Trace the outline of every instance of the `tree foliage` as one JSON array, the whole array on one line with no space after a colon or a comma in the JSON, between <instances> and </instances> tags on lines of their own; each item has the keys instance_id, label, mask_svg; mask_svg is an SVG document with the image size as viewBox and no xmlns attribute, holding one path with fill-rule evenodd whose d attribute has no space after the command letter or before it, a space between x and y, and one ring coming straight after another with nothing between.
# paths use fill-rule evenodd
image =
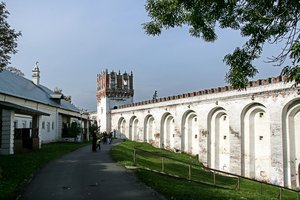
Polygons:
<instances>
[{"instance_id":1,"label":"tree foliage","mask_svg":"<svg viewBox=\"0 0 300 200\"><path fill-rule=\"evenodd\" d=\"M300 80L296 78L295 74L299 73L299 66L294 64L299 63L299 42L300 32L299 28L300 10L300 1L298 0L234 0L147 0L145 7L151 20L143 25L147 34L152 35L160 35L162 30L187 25L191 36L201 38L205 41L210 42L217 40L216 27L222 28L229 28L235 30L239 30L241 35L248 39L244 45L235 49L233 53L227 54L224 58L224 62L231 68L226 75L226 81L236 88L242 89L246 87L250 78L254 77L258 72L257 68L253 65L253 61L261 56L263 48L266 43L273 44L286 44L280 53L269 59L276 65L282 65L288 59L292 60L293 66L285 67L281 74L285 75L290 74L290 81L295 80L297 84Z\"/></svg>"},{"instance_id":2,"label":"tree foliage","mask_svg":"<svg viewBox=\"0 0 300 200\"><path fill-rule=\"evenodd\" d=\"M16 47L17 49L17 39L21 34L21 32L18 32L11 28L7 21L6 20L9 14L10 13L6 10L6 6L4 2L0 2L0 73L9 63L10 65L11 54L15 54L17 52Z\"/></svg>"},{"instance_id":3,"label":"tree foliage","mask_svg":"<svg viewBox=\"0 0 300 200\"><path fill-rule=\"evenodd\" d=\"M72 101L72 97L70 96L66 96L63 94L63 90L57 87L55 87L53 91L55 94L61 94L63 97L63 99L71 103Z\"/></svg>"},{"instance_id":4,"label":"tree foliage","mask_svg":"<svg viewBox=\"0 0 300 200\"><path fill-rule=\"evenodd\" d=\"M63 94L62 91L63 90L57 87L55 87L53 91L55 94Z\"/></svg>"},{"instance_id":5,"label":"tree foliage","mask_svg":"<svg viewBox=\"0 0 300 200\"><path fill-rule=\"evenodd\" d=\"M10 66L5 67L4 69L13 73L19 76L23 76L24 78L24 74L20 69Z\"/></svg>"}]
</instances>

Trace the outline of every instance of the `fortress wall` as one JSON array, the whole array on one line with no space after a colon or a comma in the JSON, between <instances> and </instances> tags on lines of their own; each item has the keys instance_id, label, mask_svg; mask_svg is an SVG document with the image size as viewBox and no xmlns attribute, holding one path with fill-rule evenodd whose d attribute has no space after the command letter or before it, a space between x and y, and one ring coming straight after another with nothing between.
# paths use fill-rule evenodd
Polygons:
<instances>
[{"instance_id":1,"label":"fortress wall","mask_svg":"<svg viewBox=\"0 0 300 200\"><path fill-rule=\"evenodd\" d=\"M207 166L237 174L281 185L287 185L291 187L289 170L285 172L284 167L289 161L284 152L284 148L288 147L284 140L283 127L285 120L284 109L290 103L299 100L298 90L292 88L292 83L284 83L280 77L275 78L250 82L248 89L239 91L229 87L217 88L163 98L120 106L120 108L111 111L111 126L121 135L132 140L148 142L155 146L176 151L182 151L199 156L199 160ZM120 126L123 126L122 132Z\"/></svg>"}]
</instances>

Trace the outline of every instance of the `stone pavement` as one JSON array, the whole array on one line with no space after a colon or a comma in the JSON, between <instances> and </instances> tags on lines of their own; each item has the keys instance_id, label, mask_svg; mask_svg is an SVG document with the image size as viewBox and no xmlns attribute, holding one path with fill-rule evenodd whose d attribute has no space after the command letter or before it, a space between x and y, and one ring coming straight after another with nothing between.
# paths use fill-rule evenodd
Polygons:
<instances>
[{"instance_id":1,"label":"stone pavement","mask_svg":"<svg viewBox=\"0 0 300 200\"><path fill-rule=\"evenodd\" d=\"M66 200L70 199L75 200L117 200L121 199L140 200L151 200L164 199L163 197L142 183L138 181L133 172L126 169L114 162L110 157L109 153L111 146L116 145L118 141L116 139L112 145L107 144L101 144L102 149L95 152L91 152L91 146L84 147L51 162L34 175L33 179L24 190L19 199L28 200Z\"/></svg>"}]
</instances>

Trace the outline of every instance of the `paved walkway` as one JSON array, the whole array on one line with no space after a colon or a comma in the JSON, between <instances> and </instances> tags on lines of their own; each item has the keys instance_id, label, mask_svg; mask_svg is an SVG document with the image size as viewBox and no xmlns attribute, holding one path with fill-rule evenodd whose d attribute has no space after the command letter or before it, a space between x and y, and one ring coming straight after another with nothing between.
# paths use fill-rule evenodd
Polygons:
<instances>
[{"instance_id":1,"label":"paved walkway","mask_svg":"<svg viewBox=\"0 0 300 200\"><path fill-rule=\"evenodd\" d=\"M109 153L111 146L117 143L111 144L101 145L102 150L95 152L91 152L91 146L84 147L53 161L48 164L37 173L21 195L20 199L29 200L66 200L70 199L74 200L81 199L94 200L98 199L105 200L117 200L121 199L140 200L151 200L164 199L151 189L138 181L134 175L134 173L125 169L114 162L110 157Z\"/></svg>"}]
</instances>

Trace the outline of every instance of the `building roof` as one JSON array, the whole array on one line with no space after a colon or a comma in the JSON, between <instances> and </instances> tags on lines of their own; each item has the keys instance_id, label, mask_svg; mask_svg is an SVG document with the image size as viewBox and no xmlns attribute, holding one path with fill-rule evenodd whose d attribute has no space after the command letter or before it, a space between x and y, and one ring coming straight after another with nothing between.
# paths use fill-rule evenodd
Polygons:
<instances>
[{"instance_id":1,"label":"building roof","mask_svg":"<svg viewBox=\"0 0 300 200\"><path fill-rule=\"evenodd\" d=\"M32 81L25 78L21 76L19 76L9 71L3 70L0 74L0 93L24 99L30 100L44 104L76 112L80 112L80 110L71 103L63 99L60 100L60 102L56 101L53 97L55 93L51 90L48 88L44 86L39 84L39 85L34 84Z\"/></svg>"},{"instance_id":2,"label":"building roof","mask_svg":"<svg viewBox=\"0 0 300 200\"><path fill-rule=\"evenodd\" d=\"M0 106L4 108L9 110L12 109L16 111L18 112L16 113L23 114L34 114L41 115L50 116L50 114L43 112L33 109L25 107L15 104L8 102L6 102L0 101Z\"/></svg>"}]
</instances>

